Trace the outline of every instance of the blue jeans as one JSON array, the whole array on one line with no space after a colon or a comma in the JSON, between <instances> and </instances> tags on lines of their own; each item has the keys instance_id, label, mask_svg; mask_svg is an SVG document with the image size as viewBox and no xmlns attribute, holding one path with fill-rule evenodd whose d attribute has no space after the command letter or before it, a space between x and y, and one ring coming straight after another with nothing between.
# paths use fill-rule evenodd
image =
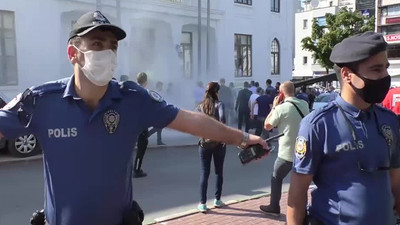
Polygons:
<instances>
[{"instance_id":1,"label":"blue jeans","mask_svg":"<svg viewBox=\"0 0 400 225\"><path fill-rule=\"evenodd\" d=\"M205 205L207 198L207 194L208 180L210 173L211 161L214 157L214 163L216 178L216 187L215 198L220 201L222 191L223 177L223 168L224 160L226 152L226 146L221 144L214 148L208 149L203 148L199 146L199 153L201 161L201 166L200 187L200 191L201 203Z\"/></svg>"}]
</instances>

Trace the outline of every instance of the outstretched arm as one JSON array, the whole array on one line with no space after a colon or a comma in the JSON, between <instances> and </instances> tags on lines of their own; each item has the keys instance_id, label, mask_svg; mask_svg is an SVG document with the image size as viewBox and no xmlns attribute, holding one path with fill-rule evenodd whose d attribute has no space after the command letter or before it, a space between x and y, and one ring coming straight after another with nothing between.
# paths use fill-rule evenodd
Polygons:
<instances>
[{"instance_id":1,"label":"outstretched arm","mask_svg":"<svg viewBox=\"0 0 400 225\"><path fill-rule=\"evenodd\" d=\"M237 129L229 127L218 121L208 116L201 113L184 110L179 110L179 111L176 117L168 126L169 128L177 130L182 132L189 133L193 135L218 141L233 145L239 146L242 142L244 137L243 132ZM264 140L257 136L250 134L249 136L248 145L258 144L262 145L264 149L268 149L267 144Z\"/></svg>"}]
</instances>

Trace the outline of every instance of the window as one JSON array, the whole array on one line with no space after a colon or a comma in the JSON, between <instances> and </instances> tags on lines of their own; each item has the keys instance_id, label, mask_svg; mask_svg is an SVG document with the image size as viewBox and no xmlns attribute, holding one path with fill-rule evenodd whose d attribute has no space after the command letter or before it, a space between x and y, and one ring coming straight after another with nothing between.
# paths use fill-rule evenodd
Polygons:
<instances>
[{"instance_id":1,"label":"window","mask_svg":"<svg viewBox=\"0 0 400 225\"><path fill-rule=\"evenodd\" d=\"M330 7L334 6L333 5L333 1L330 1L329 4Z\"/></svg>"},{"instance_id":2,"label":"window","mask_svg":"<svg viewBox=\"0 0 400 225\"><path fill-rule=\"evenodd\" d=\"M392 5L387 7L387 16L396 16L400 15L400 4L396 5Z\"/></svg>"},{"instance_id":3,"label":"window","mask_svg":"<svg viewBox=\"0 0 400 225\"><path fill-rule=\"evenodd\" d=\"M399 59L400 57L400 44L396 44L398 45L388 45L388 51L387 49L388 58L391 59Z\"/></svg>"},{"instance_id":4,"label":"window","mask_svg":"<svg viewBox=\"0 0 400 225\"><path fill-rule=\"evenodd\" d=\"M252 5L252 0L234 0L235 3L244 4L248 5Z\"/></svg>"},{"instance_id":5,"label":"window","mask_svg":"<svg viewBox=\"0 0 400 225\"><path fill-rule=\"evenodd\" d=\"M326 21L326 17L324 15L323 17L319 17L315 18L317 19L317 22L318 26L322 26L323 27L327 25Z\"/></svg>"},{"instance_id":6,"label":"window","mask_svg":"<svg viewBox=\"0 0 400 225\"><path fill-rule=\"evenodd\" d=\"M308 60L309 59L305 56L304 58L303 56L303 64L306 65Z\"/></svg>"},{"instance_id":7,"label":"window","mask_svg":"<svg viewBox=\"0 0 400 225\"><path fill-rule=\"evenodd\" d=\"M16 46L15 28L14 17L14 12L0 10L0 86L17 85L18 80L17 77L17 67Z\"/></svg>"},{"instance_id":8,"label":"window","mask_svg":"<svg viewBox=\"0 0 400 225\"><path fill-rule=\"evenodd\" d=\"M381 28L381 33L384 35L395 34L399 33L400 29L400 23L399 25L383 26Z\"/></svg>"},{"instance_id":9,"label":"window","mask_svg":"<svg viewBox=\"0 0 400 225\"><path fill-rule=\"evenodd\" d=\"M303 29L307 29L308 25L308 21L309 20L305 19L303 21Z\"/></svg>"},{"instance_id":10,"label":"window","mask_svg":"<svg viewBox=\"0 0 400 225\"><path fill-rule=\"evenodd\" d=\"M280 10L280 0L271 0L271 11L274 12L279 12Z\"/></svg>"},{"instance_id":11,"label":"window","mask_svg":"<svg viewBox=\"0 0 400 225\"><path fill-rule=\"evenodd\" d=\"M192 33L188 32L182 32L180 49L178 51L179 54L182 59L183 67L183 71L184 77L190 78L191 76L192 78Z\"/></svg>"},{"instance_id":12,"label":"window","mask_svg":"<svg viewBox=\"0 0 400 225\"><path fill-rule=\"evenodd\" d=\"M275 74L275 75L280 73L280 49L278 40L276 38L272 41L271 48L271 74Z\"/></svg>"},{"instance_id":13,"label":"window","mask_svg":"<svg viewBox=\"0 0 400 225\"><path fill-rule=\"evenodd\" d=\"M315 58L313 58L313 64L317 64L317 59Z\"/></svg>"},{"instance_id":14,"label":"window","mask_svg":"<svg viewBox=\"0 0 400 225\"><path fill-rule=\"evenodd\" d=\"M388 15L388 11L387 7L385 7L381 9L382 16L387 16Z\"/></svg>"},{"instance_id":15,"label":"window","mask_svg":"<svg viewBox=\"0 0 400 225\"><path fill-rule=\"evenodd\" d=\"M234 52L235 64L235 77L248 77L252 76L252 36L250 35L235 34L235 48Z\"/></svg>"}]
</instances>

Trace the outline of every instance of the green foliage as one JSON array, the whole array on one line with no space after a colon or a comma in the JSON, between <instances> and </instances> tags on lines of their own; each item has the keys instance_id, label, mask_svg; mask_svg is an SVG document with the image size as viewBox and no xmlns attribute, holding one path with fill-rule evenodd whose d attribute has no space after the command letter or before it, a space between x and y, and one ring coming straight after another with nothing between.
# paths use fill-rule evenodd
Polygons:
<instances>
[{"instance_id":1,"label":"green foliage","mask_svg":"<svg viewBox=\"0 0 400 225\"><path fill-rule=\"evenodd\" d=\"M313 52L313 56L321 66L325 68L328 74L329 68L333 68L333 63L329 59L333 46L350 36L367 31L373 31L374 29L375 18L373 17L368 18L357 12L351 12L345 6L335 15L328 13L325 15L326 19L326 26L323 27L318 25L317 19L314 19L312 25L312 32L311 37L307 37L301 40L303 50L307 50Z\"/></svg>"}]
</instances>

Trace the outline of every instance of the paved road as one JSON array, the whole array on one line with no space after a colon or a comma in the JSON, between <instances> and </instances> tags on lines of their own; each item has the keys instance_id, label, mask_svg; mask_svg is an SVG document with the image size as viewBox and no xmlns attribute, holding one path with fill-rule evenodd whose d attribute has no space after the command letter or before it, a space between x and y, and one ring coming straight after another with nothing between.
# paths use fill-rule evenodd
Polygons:
<instances>
[{"instance_id":1,"label":"paved road","mask_svg":"<svg viewBox=\"0 0 400 225\"><path fill-rule=\"evenodd\" d=\"M181 147L150 149L146 154L143 168L150 175L144 178L134 179L134 195L146 213L146 223L153 222L157 218L192 209L197 206L199 199L199 185L200 163L197 147ZM39 161L8 164L4 165L0 164L0 224L27 224L28 219L33 211L42 207L43 203L43 180L42 163ZM237 157L238 148L229 147L226 155L224 171L225 178L222 201L242 199L269 191L269 181L276 153L272 153L270 157L245 166L241 165ZM215 182L213 174L210 175L208 195L210 199L207 203L212 204Z\"/></svg>"}]
</instances>

